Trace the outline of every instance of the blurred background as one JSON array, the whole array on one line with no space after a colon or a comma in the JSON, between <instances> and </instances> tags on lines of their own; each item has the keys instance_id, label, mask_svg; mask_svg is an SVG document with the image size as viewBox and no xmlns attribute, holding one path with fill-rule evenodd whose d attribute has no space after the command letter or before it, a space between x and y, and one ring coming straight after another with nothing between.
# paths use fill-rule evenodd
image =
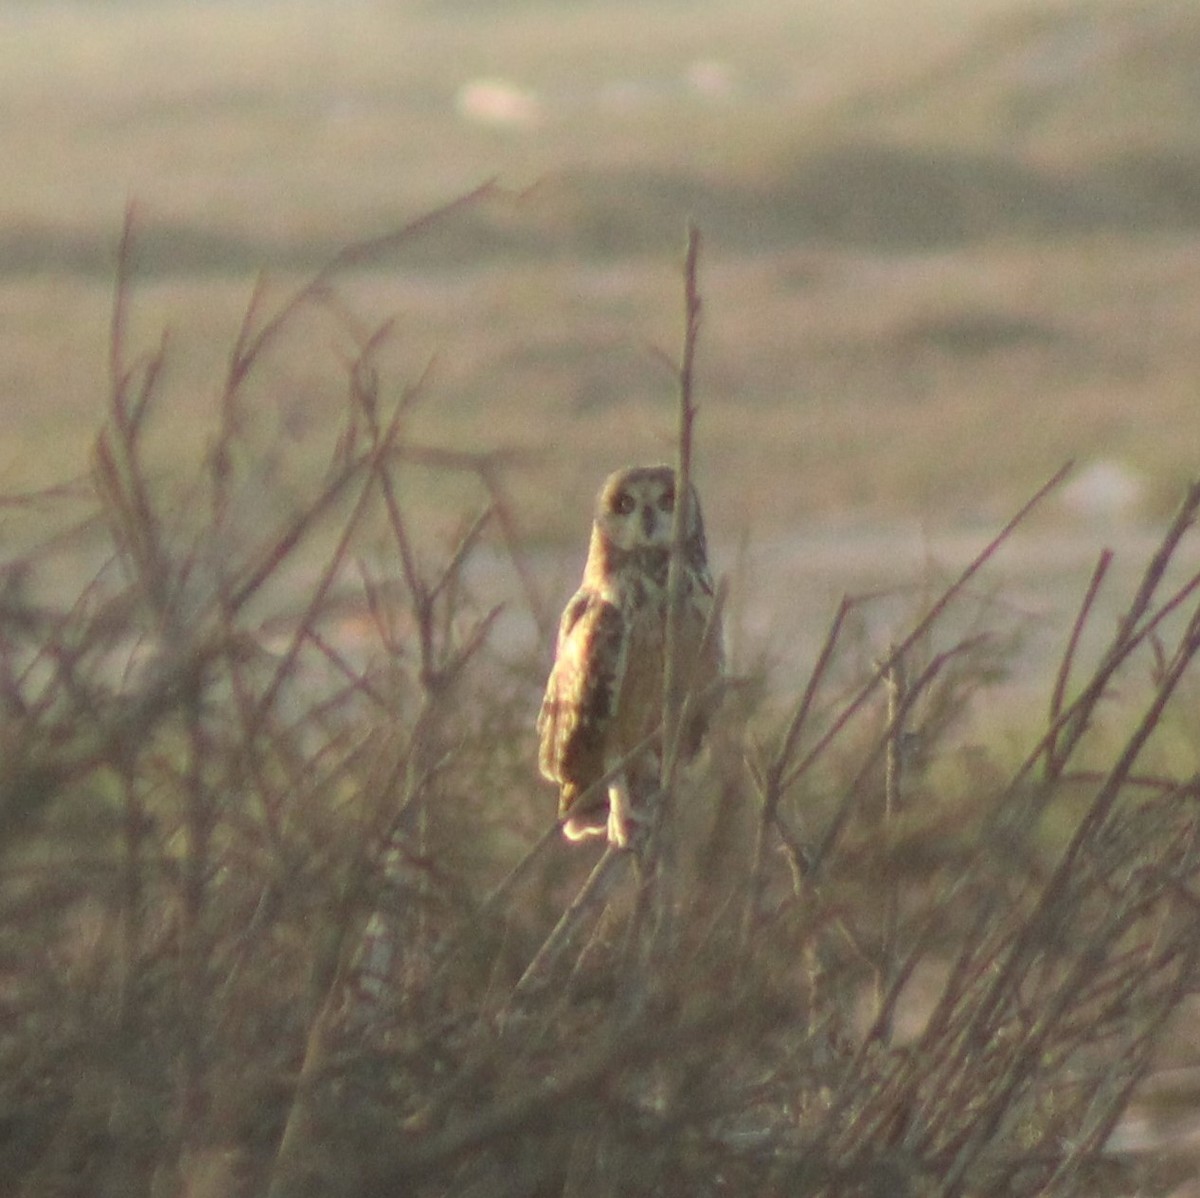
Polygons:
<instances>
[{"instance_id":1,"label":"blurred background","mask_svg":"<svg viewBox=\"0 0 1200 1198\"><path fill-rule=\"evenodd\" d=\"M265 434L306 460L341 406L352 329L392 323L380 368L385 398L424 378L409 435L423 442L513 452L512 488L525 535L552 551L581 548L597 481L614 465L672 455L674 383L660 351L677 353L682 305L680 262L688 218L702 228L705 317L699 360L698 471L721 566L744 544L743 566L775 599L750 620L789 635L833 594L961 561L1067 458L1078 465L1030 535L999 561L1016 608L1061 619L1074 607L1100 545L1139 543L1172 509L1200 451L1200 7L1191 0L792 0L531 0L345 1L8 0L0 9L0 405L0 486L11 493L80 475L105 401L116 252L127 203L136 213L127 353L170 339L159 451L164 472L198 459L211 432L227 357L260 274L266 298L285 297L346 244L379 236L494 176L501 189L425 234L338 277L339 321L314 325L281 352L257 394ZM441 495L426 496L436 525Z\"/></svg>"}]
</instances>

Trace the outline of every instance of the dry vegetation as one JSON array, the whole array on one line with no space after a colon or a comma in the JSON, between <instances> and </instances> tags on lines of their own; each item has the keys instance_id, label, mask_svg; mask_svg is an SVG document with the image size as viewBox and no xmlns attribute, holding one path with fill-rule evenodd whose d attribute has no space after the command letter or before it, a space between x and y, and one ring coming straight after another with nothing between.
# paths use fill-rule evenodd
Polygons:
<instances>
[{"instance_id":1,"label":"dry vegetation","mask_svg":"<svg viewBox=\"0 0 1200 1198\"><path fill-rule=\"evenodd\" d=\"M340 302L339 270L386 246L353 249L279 305L257 296L233 340L209 450L169 479L147 466L146 448L171 418L159 392L170 351L137 352L128 277L121 276L110 332L111 397L86 484L9 505L12 521L36 506L30 547L6 556L0 581L0 852L0 1190L13 1195L837 1195L1164 1194L1194 1169L1185 1147L1151 1151L1129 1113L1147 1079L1169 1064L1178 1102L1189 1006L1200 978L1194 655L1200 650L1200 574L1164 582L1200 507L1200 487L1189 488L1094 669L1075 660L1111 561L1102 553L1063 644L1041 727L1013 753L960 754L955 729L997 666L986 632L947 635L957 604L1061 478L1043 486L874 662L860 660L847 631L870 597L848 597L803 676L774 679L781 704L749 673L733 678L710 748L691 766L665 769L661 820L638 855L568 849L548 825L553 798L533 782L531 724L545 653L513 654L476 569L509 570L527 620L550 637L502 456L412 437L421 388L386 377L389 324L361 327ZM315 327L355 350L335 360L342 415L322 464L256 421L255 389ZM455 501L444 526L414 518L409 498L432 484ZM690 449L691 381L680 366L680 455ZM468 199L398 235L404 241L471 206ZM86 584L69 586L82 555L95 564Z\"/></svg>"},{"instance_id":2,"label":"dry vegetation","mask_svg":"<svg viewBox=\"0 0 1200 1198\"><path fill-rule=\"evenodd\" d=\"M5 424L0 541L0 1196L597 1195L1167 1195L1195 1174L1196 1049L1200 593L1194 429L1200 338L1195 5L1183 3L843 3L821 13L782 3L350 5L309 2L84 5L29 2L0 10L0 140L10 164L0 188L0 396ZM706 754L667 778L664 822L637 858L567 848L549 825L554 797L534 778L532 725L565 572L558 546L578 542L590 493L608 467L683 451L664 394L691 395L666 347L679 338L677 245L689 213L706 229L696 470L724 565L749 530L728 608L735 672ZM1062 523L1062 461L1115 460L1144 482L1135 528L1144 559L1101 552L1114 529ZM838 603L838 577L793 560L806 521L853 512L870 590ZM996 597L1028 531L1059 527L1037 576L1067 613L1035 636ZM960 567L930 560L923 583L897 592L889 518L957 528ZM459 84L497 74L529 89L539 117L516 127L468 122L454 110ZM501 180L379 239L356 242L496 173ZM751 628L772 585L787 595L789 624ZM136 201L118 256L112 232L131 193Z\"/></svg>"}]
</instances>

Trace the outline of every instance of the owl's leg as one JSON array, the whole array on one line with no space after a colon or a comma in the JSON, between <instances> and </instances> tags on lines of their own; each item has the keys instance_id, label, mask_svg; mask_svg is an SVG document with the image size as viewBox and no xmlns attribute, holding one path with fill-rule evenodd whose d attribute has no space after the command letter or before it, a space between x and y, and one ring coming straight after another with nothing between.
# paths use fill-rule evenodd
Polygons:
<instances>
[{"instance_id":1,"label":"owl's leg","mask_svg":"<svg viewBox=\"0 0 1200 1198\"><path fill-rule=\"evenodd\" d=\"M567 817L562 824L562 833L567 840L573 842L607 835L608 805L603 795L596 794L584 804L579 802L581 787L576 783L567 781L562 784L559 802L559 818Z\"/></svg>"},{"instance_id":2,"label":"owl's leg","mask_svg":"<svg viewBox=\"0 0 1200 1198\"><path fill-rule=\"evenodd\" d=\"M621 773L609 784L609 809L607 830L609 843L615 847L623 849L629 846L635 820L630 792L625 775Z\"/></svg>"},{"instance_id":3,"label":"owl's leg","mask_svg":"<svg viewBox=\"0 0 1200 1198\"><path fill-rule=\"evenodd\" d=\"M648 829L654 818L654 809L659 794L658 785L660 767L657 753L649 752L636 761L629 762L626 768L609 788L609 842L620 848L637 847L634 842Z\"/></svg>"}]
</instances>

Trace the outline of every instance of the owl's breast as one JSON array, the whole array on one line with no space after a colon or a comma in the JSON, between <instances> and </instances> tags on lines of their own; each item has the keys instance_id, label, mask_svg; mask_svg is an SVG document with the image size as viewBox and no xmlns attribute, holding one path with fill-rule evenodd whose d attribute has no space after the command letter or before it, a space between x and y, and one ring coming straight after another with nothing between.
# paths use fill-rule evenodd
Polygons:
<instances>
[{"instance_id":1,"label":"owl's breast","mask_svg":"<svg viewBox=\"0 0 1200 1198\"><path fill-rule=\"evenodd\" d=\"M617 709L617 735L623 751L627 751L655 730L661 720L663 663L665 635L665 614L662 605L652 602L627 613L628 635L626 664Z\"/></svg>"}]
</instances>

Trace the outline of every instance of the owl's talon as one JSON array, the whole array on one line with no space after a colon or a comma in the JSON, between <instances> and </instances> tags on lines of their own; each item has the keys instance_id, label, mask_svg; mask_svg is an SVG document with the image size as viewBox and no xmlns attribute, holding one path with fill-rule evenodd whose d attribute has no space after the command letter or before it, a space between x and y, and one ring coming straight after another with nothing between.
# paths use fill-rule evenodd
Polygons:
<instances>
[{"instance_id":1,"label":"owl's talon","mask_svg":"<svg viewBox=\"0 0 1200 1198\"><path fill-rule=\"evenodd\" d=\"M625 849L629 848L630 834L628 826L614 820L610 820L607 834L610 845L618 849Z\"/></svg>"}]
</instances>

